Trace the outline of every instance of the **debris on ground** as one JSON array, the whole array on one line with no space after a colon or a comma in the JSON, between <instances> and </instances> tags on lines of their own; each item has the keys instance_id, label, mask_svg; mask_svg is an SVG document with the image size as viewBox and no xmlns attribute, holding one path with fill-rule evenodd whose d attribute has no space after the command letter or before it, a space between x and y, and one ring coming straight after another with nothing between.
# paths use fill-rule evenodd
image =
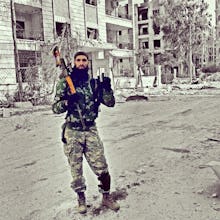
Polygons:
<instances>
[{"instance_id":1,"label":"debris on ground","mask_svg":"<svg viewBox=\"0 0 220 220\"><path fill-rule=\"evenodd\" d=\"M190 153L190 151L186 149L172 148L168 148L164 147L161 149L168 150L181 153Z\"/></svg>"},{"instance_id":2,"label":"debris on ground","mask_svg":"<svg viewBox=\"0 0 220 220\"><path fill-rule=\"evenodd\" d=\"M134 96L130 96L126 98L126 101L148 101L148 97L147 96L139 95L132 95Z\"/></svg>"}]
</instances>

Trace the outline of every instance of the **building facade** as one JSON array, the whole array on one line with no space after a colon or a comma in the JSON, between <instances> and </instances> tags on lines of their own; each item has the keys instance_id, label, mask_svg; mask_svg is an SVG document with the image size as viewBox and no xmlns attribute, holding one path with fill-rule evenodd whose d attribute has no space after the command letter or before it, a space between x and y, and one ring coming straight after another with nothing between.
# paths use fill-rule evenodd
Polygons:
<instances>
[{"instance_id":1,"label":"building facade","mask_svg":"<svg viewBox=\"0 0 220 220\"><path fill-rule=\"evenodd\" d=\"M0 93L3 95L8 92L13 93L17 88L19 80L24 84L30 77L29 72L31 67L31 80L37 80L40 76L42 60L42 45L57 43L62 36L62 30L66 24L73 38L78 40L79 48L89 53L91 73L94 77L101 71L105 71L107 75L114 76L134 76L134 66L135 60L133 30L133 16L132 18L133 5L132 0L125 1L115 0L107 0L103 1L91 0L25 0L2 0L0 3L0 18L1 16L0 29L1 33L0 38ZM77 51L70 51L71 56ZM50 59L53 60L52 54Z\"/></svg>"},{"instance_id":2,"label":"building facade","mask_svg":"<svg viewBox=\"0 0 220 220\"><path fill-rule=\"evenodd\" d=\"M136 5L136 15L137 13L136 21L137 23L136 28L137 42L139 54L139 65L143 67L142 68L144 75L155 75L154 68L155 64L157 64L157 56L162 53L164 52L164 48L163 33L160 29L160 27L155 23L154 18L158 15L162 15L164 12L164 10L160 3L160 0L148 1L145 0L143 3Z\"/></svg>"}]
</instances>

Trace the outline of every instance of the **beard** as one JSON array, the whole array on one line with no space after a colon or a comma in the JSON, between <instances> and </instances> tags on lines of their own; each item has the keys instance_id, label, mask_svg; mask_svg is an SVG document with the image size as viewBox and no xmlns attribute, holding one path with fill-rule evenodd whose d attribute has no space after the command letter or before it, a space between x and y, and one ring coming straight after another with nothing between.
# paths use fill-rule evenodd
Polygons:
<instances>
[{"instance_id":1,"label":"beard","mask_svg":"<svg viewBox=\"0 0 220 220\"><path fill-rule=\"evenodd\" d=\"M71 78L76 84L86 82L89 80L88 67L87 67L84 69L79 69L74 66L73 69L73 70L71 74Z\"/></svg>"}]
</instances>

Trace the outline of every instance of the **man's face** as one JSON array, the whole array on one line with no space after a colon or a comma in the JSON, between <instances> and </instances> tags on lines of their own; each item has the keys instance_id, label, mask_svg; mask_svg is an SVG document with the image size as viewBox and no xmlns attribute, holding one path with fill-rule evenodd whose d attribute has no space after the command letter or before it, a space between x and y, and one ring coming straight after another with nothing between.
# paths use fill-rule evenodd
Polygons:
<instances>
[{"instance_id":1,"label":"man's face","mask_svg":"<svg viewBox=\"0 0 220 220\"><path fill-rule=\"evenodd\" d=\"M86 56L82 55L79 55L75 58L74 63L75 67L79 69L84 69L88 67L88 64L89 62Z\"/></svg>"}]
</instances>

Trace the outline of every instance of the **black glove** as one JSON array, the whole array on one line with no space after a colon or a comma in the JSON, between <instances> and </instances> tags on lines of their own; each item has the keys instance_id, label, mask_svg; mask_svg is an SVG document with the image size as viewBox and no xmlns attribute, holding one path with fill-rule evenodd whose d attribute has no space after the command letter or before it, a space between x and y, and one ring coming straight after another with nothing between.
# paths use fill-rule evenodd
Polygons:
<instances>
[{"instance_id":1,"label":"black glove","mask_svg":"<svg viewBox=\"0 0 220 220\"><path fill-rule=\"evenodd\" d=\"M102 87L107 91L111 91L111 79L108 77L103 77Z\"/></svg>"},{"instance_id":2,"label":"black glove","mask_svg":"<svg viewBox=\"0 0 220 220\"><path fill-rule=\"evenodd\" d=\"M78 102L80 98L78 94L76 93L68 96L67 97L68 104L67 102L68 107L71 107L75 104L73 103L77 103Z\"/></svg>"}]
</instances>

